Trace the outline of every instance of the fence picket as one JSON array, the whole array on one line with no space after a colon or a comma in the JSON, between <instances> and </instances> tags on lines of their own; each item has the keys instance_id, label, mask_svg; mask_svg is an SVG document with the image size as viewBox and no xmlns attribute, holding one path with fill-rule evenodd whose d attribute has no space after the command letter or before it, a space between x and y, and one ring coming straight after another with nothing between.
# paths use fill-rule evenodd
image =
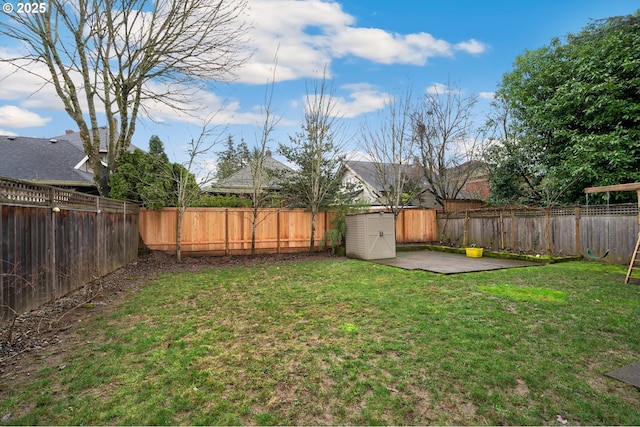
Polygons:
<instances>
[{"instance_id":1,"label":"fence picket","mask_svg":"<svg viewBox=\"0 0 640 427\"><path fill-rule=\"evenodd\" d=\"M138 247L138 206L54 187L40 186L0 177L0 319L10 318L78 288L136 259Z\"/></svg>"}]
</instances>

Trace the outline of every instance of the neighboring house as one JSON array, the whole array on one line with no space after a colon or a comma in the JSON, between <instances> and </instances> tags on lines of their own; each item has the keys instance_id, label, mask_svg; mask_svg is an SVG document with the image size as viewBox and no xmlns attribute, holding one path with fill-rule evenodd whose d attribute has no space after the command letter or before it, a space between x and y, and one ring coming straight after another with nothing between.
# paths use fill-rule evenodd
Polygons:
<instances>
[{"instance_id":1,"label":"neighboring house","mask_svg":"<svg viewBox=\"0 0 640 427\"><path fill-rule=\"evenodd\" d=\"M368 161L354 161L350 160L343 162L342 168L342 181L344 185L350 184L355 186L359 189L353 196L353 200L358 200L369 204L374 207L386 206L386 196L385 187L380 180L382 175L393 176L392 164L384 164L383 167L389 171L384 174L380 173L380 168L375 163ZM428 208L441 208L433 195L428 191L429 185L423 179L421 185L424 189L419 198L419 199L412 201L411 206L418 206ZM419 177L420 173L416 167L412 165L407 165L409 175Z\"/></svg>"},{"instance_id":2,"label":"neighboring house","mask_svg":"<svg viewBox=\"0 0 640 427\"><path fill-rule=\"evenodd\" d=\"M379 206L385 206L386 202L384 186L380 179L379 166L372 162L366 161L344 161L343 166L343 183L356 184L360 190L352 197L370 204L372 207ZM455 200L462 200L483 201L487 199L489 192L489 182L486 167L473 163L466 163L449 171L450 176L454 176L458 173L467 173L469 166L475 169L466 181L463 188L459 193ZM442 209L442 205L437 202L435 197L430 190L431 186L424 178L420 179L422 172L415 165L407 165L409 175L415 176L417 180L421 180L420 186L424 189L418 200L414 200L410 205L427 208ZM385 176L393 176L391 164L386 164L382 166L389 171Z\"/></svg>"},{"instance_id":3,"label":"neighboring house","mask_svg":"<svg viewBox=\"0 0 640 427\"><path fill-rule=\"evenodd\" d=\"M84 153L84 147L79 133L72 130L66 130L64 135L62 135L51 138L60 141L64 140L69 142L75 146ZM108 128L104 126L97 129L100 136L100 145L99 152L101 161L106 165L106 157L108 152L107 143L109 135ZM89 172L93 172L90 166L88 156L85 154L80 164L79 169ZM137 147L132 144L131 143L127 150L133 152ZM90 138L93 138L92 133Z\"/></svg>"},{"instance_id":4,"label":"neighboring house","mask_svg":"<svg viewBox=\"0 0 640 427\"><path fill-rule=\"evenodd\" d=\"M0 176L27 181L38 184L43 184L72 189L86 193L97 194L97 189L94 182L93 172L83 147L79 132L67 130L65 134L50 138L35 138L15 136L0 136ZM107 153L106 144L108 133L106 126L99 128L101 138L100 157L104 161ZM132 151L136 148L131 145L128 150Z\"/></svg>"},{"instance_id":5,"label":"neighboring house","mask_svg":"<svg viewBox=\"0 0 640 427\"><path fill-rule=\"evenodd\" d=\"M0 176L10 178L22 180L33 183L76 189L81 192L94 193L96 189L92 173L81 169L85 153L71 142L63 140L7 136L0 136Z\"/></svg>"},{"instance_id":6,"label":"neighboring house","mask_svg":"<svg viewBox=\"0 0 640 427\"><path fill-rule=\"evenodd\" d=\"M66 141L72 144L84 154L83 158L78 163L78 169L83 171L92 173L92 169L89 163L89 159L84 150L81 138L80 133L72 130L66 130L64 135L57 136L50 138L60 141ZM106 163L108 128L106 127L99 127L100 139L100 158L103 163Z\"/></svg>"},{"instance_id":7,"label":"neighboring house","mask_svg":"<svg viewBox=\"0 0 640 427\"><path fill-rule=\"evenodd\" d=\"M254 190L254 182L250 166L246 166L222 181L204 189L203 192L216 195L235 195L241 197L251 197ZM273 158L271 151L266 151L263 167L267 175L261 189L266 192L279 192L281 188L278 184L277 179L273 177L271 171L294 171L290 167Z\"/></svg>"},{"instance_id":8,"label":"neighboring house","mask_svg":"<svg viewBox=\"0 0 640 427\"><path fill-rule=\"evenodd\" d=\"M457 171L461 174L467 174L469 175L460 193L456 199L472 200L479 201L477 200L486 201L489 195L490 188L489 185L489 173L486 163L479 161L470 161L459 166L459 167L450 169L448 173L453 174ZM468 172L470 167L472 170Z\"/></svg>"}]
</instances>

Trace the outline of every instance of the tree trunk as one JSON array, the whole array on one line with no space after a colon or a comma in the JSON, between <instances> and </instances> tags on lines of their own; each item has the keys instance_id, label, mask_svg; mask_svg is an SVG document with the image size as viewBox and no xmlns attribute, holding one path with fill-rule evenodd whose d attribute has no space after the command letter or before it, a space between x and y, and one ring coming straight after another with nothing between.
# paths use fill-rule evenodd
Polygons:
<instances>
[{"instance_id":1,"label":"tree trunk","mask_svg":"<svg viewBox=\"0 0 640 427\"><path fill-rule=\"evenodd\" d=\"M312 211L311 231L310 242L310 247L309 251L310 253L314 252L315 240L316 223L317 211L313 210Z\"/></svg>"},{"instance_id":2,"label":"tree trunk","mask_svg":"<svg viewBox=\"0 0 640 427\"><path fill-rule=\"evenodd\" d=\"M178 263L182 263L181 250L181 243L182 227L182 223L183 219L184 209L178 207L177 212L176 237L176 258Z\"/></svg>"},{"instance_id":3,"label":"tree trunk","mask_svg":"<svg viewBox=\"0 0 640 427\"><path fill-rule=\"evenodd\" d=\"M255 256L255 250L256 232L258 221L258 215L259 213L257 208L254 208L253 213L252 227L251 244L251 256Z\"/></svg>"}]
</instances>

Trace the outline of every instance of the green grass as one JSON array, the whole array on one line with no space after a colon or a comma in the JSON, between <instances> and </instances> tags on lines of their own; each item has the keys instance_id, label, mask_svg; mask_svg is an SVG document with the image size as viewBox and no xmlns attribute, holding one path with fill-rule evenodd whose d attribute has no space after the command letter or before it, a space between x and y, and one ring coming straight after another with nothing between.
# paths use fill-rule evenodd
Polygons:
<instances>
[{"instance_id":1,"label":"green grass","mask_svg":"<svg viewBox=\"0 0 640 427\"><path fill-rule=\"evenodd\" d=\"M82 326L83 344L66 357L64 369L46 366L27 383L15 384L0 405L0 416L11 413L10 424L210 425L443 424L537 425L558 423L602 425L640 424L640 397L638 390L603 374L640 358L640 288L623 284L624 268L593 263L575 262L488 272L445 276L416 271L406 271L362 261L337 259L332 261L319 260L168 275L145 286L110 315L93 319Z\"/></svg>"}]
</instances>

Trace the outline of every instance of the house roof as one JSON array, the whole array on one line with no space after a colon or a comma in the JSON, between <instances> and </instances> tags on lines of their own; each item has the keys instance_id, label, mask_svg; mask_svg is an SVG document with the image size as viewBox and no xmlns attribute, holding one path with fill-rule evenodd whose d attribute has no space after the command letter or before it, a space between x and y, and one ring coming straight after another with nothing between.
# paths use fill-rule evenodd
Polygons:
<instances>
[{"instance_id":1,"label":"house roof","mask_svg":"<svg viewBox=\"0 0 640 427\"><path fill-rule=\"evenodd\" d=\"M60 141L65 140L72 144L84 152L84 148L79 131L67 130L65 134L57 136L50 138ZM107 126L98 127L98 131L100 136L100 153L107 153L107 144L109 133ZM131 143L127 150L133 152L137 147L132 144ZM94 133L90 132L90 137L93 141L93 134Z\"/></svg>"},{"instance_id":2,"label":"house roof","mask_svg":"<svg viewBox=\"0 0 640 427\"><path fill-rule=\"evenodd\" d=\"M93 174L75 169L76 165L86 156L83 150L69 141L52 139L6 136L0 136L0 176L34 182L67 186L94 186Z\"/></svg>"},{"instance_id":3,"label":"house roof","mask_svg":"<svg viewBox=\"0 0 640 427\"><path fill-rule=\"evenodd\" d=\"M377 166L374 162L366 161L345 161L345 166L355 174L366 184L375 191L382 192L386 189L380 179L384 176L392 180L396 177L393 172L392 165L387 163L380 165L385 169L384 173L380 173ZM471 161L449 169L453 173L465 173L470 170L478 172L471 175L470 181L486 181L487 176L486 163L479 161ZM480 190L473 191L465 187L459 191L455 199L464 200L478 200L478 194ZM426 190L430 189L431 185L423 178L422 171L414 165L408 164L404 167L411 168L410 173L416 177L422 177L422 187Z\"/></svg>"},{"instance_id":4,"label":"house roof","mask_svg":"<svg viewBox=\"0 0 640 427\"><path fill-rule=\"evenodd\" d=\"M387 177L391 179L395 179L395 176L392 164L386 163L378 165L376 163L368 161L353 161L349 160L344 163L346 167L350 169L355 174L365 183L376 191L385 191L385 183L381 182L382 177ZM405 168L410 169L409 173L416 176L421 173L415 167L414 165L405 165ZM423 187L429 187L428 183L423 182ZM384 174L379 170L380 166L384 168Z\"/></svg>"},{"instance_id":5,"label":"house roof","mask_svg":"<svg viewBox=\"0 0 640 427\"><path fill-rule=\"evenodd\" d=\"M250 165L245 167L218 183L205 190L218 193L245 193L253 189L253 179ZM265 171L293 171L290 167L273 158L268 151L265 157L263 166ZM264 190L276 190L280 188L276 181L273 177L268 177L263 186Z\"/></svg>"}]
</instances>

